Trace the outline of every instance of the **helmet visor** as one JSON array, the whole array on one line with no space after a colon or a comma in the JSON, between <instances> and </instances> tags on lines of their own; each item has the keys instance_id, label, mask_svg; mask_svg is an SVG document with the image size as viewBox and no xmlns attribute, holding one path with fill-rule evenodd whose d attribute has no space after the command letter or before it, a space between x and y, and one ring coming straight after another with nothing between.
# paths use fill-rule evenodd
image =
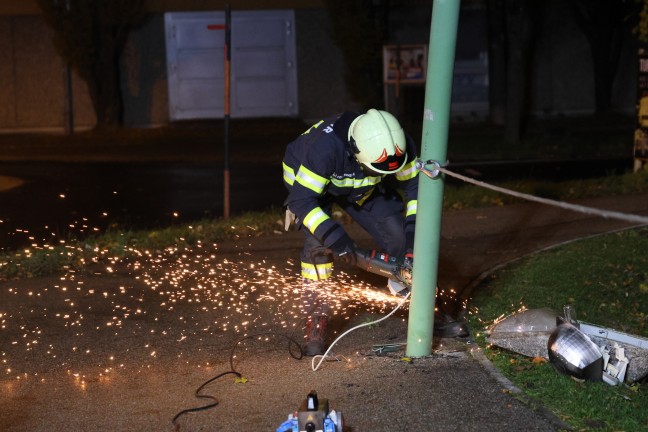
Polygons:
<instances>
[{"instance_id":1,"label":"helmet visor","mask_svg":"<svg viewBox=\"0 0 648 432\"><path fill-rule=\"evenodd\" d=\"M385 174L389 174L397 172L404 166L407 161L407 152L403 152L399 154L390 155L384 158L380 158L380 161L376 161L368 163L367 166L372 170L381 173Z\"/></svg>"}]
</instances>

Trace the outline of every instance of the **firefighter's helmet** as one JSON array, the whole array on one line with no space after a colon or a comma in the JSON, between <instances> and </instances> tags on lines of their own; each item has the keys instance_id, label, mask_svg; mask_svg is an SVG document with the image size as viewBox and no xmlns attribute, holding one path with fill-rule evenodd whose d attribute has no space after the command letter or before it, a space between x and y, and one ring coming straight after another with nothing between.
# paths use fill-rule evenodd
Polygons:
<instances>
[{"instance_id":1,"label":"firefighter's helmet","mask_svg":"<svg viewBox=\"0 0 648 432\"><path fill-rule=\"evenodd\" d=\"M351 123L348 134L348 139L352 147L358 162L373 171L383 174L392 174L400 170L407 161L406 143L404 131L396 118L388 112L374 109L369 109L367 113L359 116Z\"/></svg>"}]
</instances>

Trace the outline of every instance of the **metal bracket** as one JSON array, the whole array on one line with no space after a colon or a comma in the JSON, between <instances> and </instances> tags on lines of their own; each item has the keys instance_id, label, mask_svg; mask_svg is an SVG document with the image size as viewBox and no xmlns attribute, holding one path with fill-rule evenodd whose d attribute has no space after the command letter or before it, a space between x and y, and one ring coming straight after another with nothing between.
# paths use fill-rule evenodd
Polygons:
<instances>
[{"instance_id":1,"label":"metal bracket","mask_svg":"<svg viewBox=\"0 0 648 432\"><path fill-rule=\"evenodd\" d=\"M430 178L435 179L439 177L440 173L440 168L447 166L447 162L442 167L438 161L430 160L424 162L420 159L416 159L415 166L420 172L422 172ZM432 169L428 169L428 165L432 165L433 167Z\"/></svg>"}]
</instances>

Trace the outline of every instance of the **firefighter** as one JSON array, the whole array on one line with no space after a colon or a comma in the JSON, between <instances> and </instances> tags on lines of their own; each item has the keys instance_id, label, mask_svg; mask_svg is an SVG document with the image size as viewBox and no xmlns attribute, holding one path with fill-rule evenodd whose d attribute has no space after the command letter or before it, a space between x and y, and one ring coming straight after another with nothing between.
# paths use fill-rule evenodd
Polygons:
<instances>
[{"instance_id":1,"label":"firefighter","mask_svg":"<svg viewBox=\"0 0 648 432\"><path fill-rule=\"evenodd\" d=\"M418 172L415 167L416 145L412 138L404 132L397 119L386 111L371 109L363 114L347 112L321 120L288 145L283 160L283 179L289 193L285 203L287 207L287 217L293 216L298 227L302 228L305 238L301 257L301 273L303 282L301 304L302 312L307 319L304 353L310 356L323 354L325 350L325 339L329 305L317 292L318 283L330 277L333 269L333 260L355 265L355 243L342 226L331 217L333 203L337 205L372 236L379 247L389 255L412 258L417 205ZM394 295L404 295L406 287L388 278L388 288ZM312 253L324 247L332 251L334 256Z\"/></svg>"}]
</instances>

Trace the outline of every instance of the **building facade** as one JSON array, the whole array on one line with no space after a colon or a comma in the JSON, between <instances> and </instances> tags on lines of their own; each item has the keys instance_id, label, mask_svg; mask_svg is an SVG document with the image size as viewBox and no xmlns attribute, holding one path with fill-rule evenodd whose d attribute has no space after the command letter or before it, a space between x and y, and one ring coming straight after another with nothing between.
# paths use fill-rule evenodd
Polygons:
<instances>
[{"instance_id":1,"label":"building facade","mask_svg":"<svg viewBox=\"0 0 648 432\"><path fill-rule=\"evenodd\" d=\"M91 129L96 121L85 83L69 70L52 44L52 31L46 24L34 0L13 0L0 4L0 83L0 131L63 131L71 115L76 129ZM535 50L532 78L531 112L540 115L586 114L594 111L593 71L587 41L567 12L564 2L552 0L543 19ZM242 10L293 9L295 18L298 108L295 115L308 121L335 112L359 107L347 92L343 54L331 39L329 13L322 1L248 1L236 1L236 8ZM164 125L170 123L168 80L165 39L164 13L183 11L218 11L224 9L226 1L148 0L150 15L144 24L132 32L121 60L125 125L137 127ZM461 98L470 99L475 82L488 86L487 66L488 56L486 9L482 2L467 2L461 13L457 47L453 112L461 114ZM432 1L406 1L389 12L389 44L428 44ZM616 111L634 112L636 101L636 56L632 44L626 44L620 63L614 90L613 107ZM422 114L423 84L399 88L400 103L409 108L402 114L417 118L418 112ZM475 107L474 117L483 118L488 113ZM393 85L385 85L386 95L393 94ZM488 106L482 99L478 107Z\"/></svg>"}]
</instances>

